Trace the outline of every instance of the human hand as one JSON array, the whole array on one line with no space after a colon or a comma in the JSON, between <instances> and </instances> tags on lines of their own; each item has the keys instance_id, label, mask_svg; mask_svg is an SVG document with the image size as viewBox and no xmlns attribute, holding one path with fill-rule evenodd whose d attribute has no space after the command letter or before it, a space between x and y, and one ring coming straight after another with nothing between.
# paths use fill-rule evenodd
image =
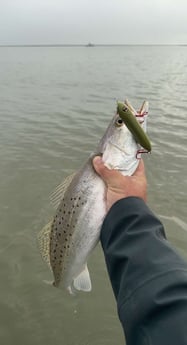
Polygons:
<instances>
[{"instance_id":1,"label":"human hand","mask_svg":"<svg viewBox=\"0 0 187 345\"><path fill-rule=\"evenodd\" d=\"M104 181L107 187L107 194L106 196L107 208L108 211L114 203L119 200L131 196L138 197L146 201L147 187L147 182L145 174L144 165L143 160L141 159L137 168L135 172L132 176L123 176L119 171L115 170L111 170L106 167L105 166L100 156L96 156L93 160L93 165L96 171Z\"/></svg>"}]
</instances>

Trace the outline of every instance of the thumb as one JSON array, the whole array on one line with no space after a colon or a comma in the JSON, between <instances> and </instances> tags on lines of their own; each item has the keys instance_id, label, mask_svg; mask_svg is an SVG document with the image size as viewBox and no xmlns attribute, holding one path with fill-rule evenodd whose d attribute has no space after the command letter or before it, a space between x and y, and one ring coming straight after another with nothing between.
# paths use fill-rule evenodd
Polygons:
<instances>
[{"instance_id":1,"label":"thumb","mask_svg":"<svg viewBox=\"0 0 187 345\"><path fill-rule=\"evenodd\" d=\"M133 176L139 177L143 177L144 176L145 178L145 169L143 159L140 159L139 164L135 172L134 172Z\"/></svg>"},{"instance_id":2,"label":"thumb","mask_svg":"<svg viewBox=\"0 0 187 345\"><path fill-rule=\"evenodd\" d=\"M113 184L114 180L114 179L118 178L118 174L120 177L121 175L118 171L113 169L113 170L108 169L104 164L101 157L99 156L95 156L93 160L93 165L96 171L101 177L107 185L109 185Z\"/></svg>"}]
</instances>

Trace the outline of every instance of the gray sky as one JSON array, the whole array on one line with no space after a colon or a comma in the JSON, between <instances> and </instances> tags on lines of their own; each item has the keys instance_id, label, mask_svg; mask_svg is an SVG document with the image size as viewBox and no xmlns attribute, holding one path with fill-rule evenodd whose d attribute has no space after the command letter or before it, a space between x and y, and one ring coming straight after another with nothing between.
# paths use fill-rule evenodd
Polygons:
<instances>
[{"instance_id":1,"label":"gray sky","mask_svg":"<svg viewBox=\"0 0 187 345\"><path fill-rule=\"evenodd\" d=\"M78 0L0 0L0 44L85 44L91 41L96 44L108 44L112 43L117 44L187 44L187 0Z\"/></svg>"}]
</instances>

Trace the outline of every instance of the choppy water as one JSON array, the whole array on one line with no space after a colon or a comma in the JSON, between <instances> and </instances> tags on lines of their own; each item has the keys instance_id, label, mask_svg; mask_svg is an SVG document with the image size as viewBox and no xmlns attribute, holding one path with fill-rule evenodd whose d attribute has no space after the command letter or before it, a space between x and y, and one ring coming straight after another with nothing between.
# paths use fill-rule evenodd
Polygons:
<instances>
[{"instance_id":1,"label":"choppy water","mask_svg":"<svg viewBox=\"0 0 187 345\"><path fill-rule=\"evenodd\" d=\"M0 76L1 80L0 93L0 207L1 211L0 224L0 343L4 345L18 344L31 345L58 345L97 345L124 344L124 337L117 317L115 303L107 275L101 249L99 245L89 262L93 285L93 291L88 294L78 294L74 299L61 290L55 289L43 283L43 279L50 280L52 276L38 254L36 239L36 233L48 220L52 212L48 196L55 187L68 174L79 168L95 146L115 111L115 101L128 97L137 108L145 98L150 101L150 113L148 129L153 145L152 154L145 157L149 186L149 206L159 215L165 215L164 222L169 239L185 256L187 249L186 203L187 181L186 167L187 151L187 73L187 47L133 47L55 48L0 48Z\"/></svg>"}]
</instances>

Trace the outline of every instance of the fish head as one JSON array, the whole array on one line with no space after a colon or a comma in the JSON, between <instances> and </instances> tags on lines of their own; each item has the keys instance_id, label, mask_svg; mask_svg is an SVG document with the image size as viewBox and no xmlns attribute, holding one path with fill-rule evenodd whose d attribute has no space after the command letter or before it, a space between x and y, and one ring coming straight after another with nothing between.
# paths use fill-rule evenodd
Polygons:
<instances>
[{"instance_id":1,"label":"fish head","mask_svg":"<svg viewBox=\"0 0 187 345\"><path fill-rule=\"evenodd\" d=\"M117 111L112 119L106 131L99 144L98 149L102 155L103 163L110 169L114 169L122 171L124 175L132 175L138 166L139 160L137 157L137 153L140 147L137 141L134 136L125 123L119 114L118 107Z\"/></svg>"}]
</instances>

